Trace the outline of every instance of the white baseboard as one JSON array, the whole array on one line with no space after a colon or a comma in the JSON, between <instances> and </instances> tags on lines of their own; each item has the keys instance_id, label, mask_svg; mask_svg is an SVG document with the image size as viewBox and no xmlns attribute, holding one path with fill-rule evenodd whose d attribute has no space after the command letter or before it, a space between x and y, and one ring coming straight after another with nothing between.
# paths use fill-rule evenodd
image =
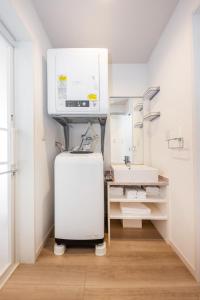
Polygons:
<instances>
[{"instance_id":1,"label":"white baseboard","mask_svg":"<svg viewBox=\"0 0 200 300\"><path fill-rule=\"evenodd\" d=\"M194 268L189 262L182 252L172 243L174 242L168 241L166 242L171 246L173 250L181 260L192 275L198 282L198 280L196 270Z\"/></svg>"},{"instance_id":2,"label":"white baseboard","mask_svg":"<svg viewBox=\"0 0 200 300\"><path fill-rule=\"evenodd\" d=\"M46 234L43 240L38 248L36 252L36 259L37 259L41 252L48 239L52 233L54 226L55 225L52 225Z\"/></svg>"},{"instance_id":3,"label":"white baseboard","mask_svg":"<svg viewBox=\"0 0 200 300\"><path fill-rule=\"evenodd\" d=\"M10 277L17 267L18 267L19 263L14 263L16 264L12 264L5 272L0 278L0 289L1 289Z\"/></svg>"}]
</instances>

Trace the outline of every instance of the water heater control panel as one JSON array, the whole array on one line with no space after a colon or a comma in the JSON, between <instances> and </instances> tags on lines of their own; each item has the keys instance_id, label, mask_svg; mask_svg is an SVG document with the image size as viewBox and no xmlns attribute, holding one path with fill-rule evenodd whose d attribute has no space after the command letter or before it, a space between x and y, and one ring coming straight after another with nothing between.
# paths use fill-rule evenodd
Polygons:
<instances>
[{"instance_id":1,"label":"water heater control panel","mask_svg":"<svg viewBox=\"0 0 200 300\"><path fill-rule=\"evenodd\" d=\"M106 115L108 108L108 53L107 49L95 49L81 48L73 49L52 49L48 50L48 55L47 59L48 67L48 113L52 115L79 115L77 116L86 115Z\"/></svg>"}]
</instances>

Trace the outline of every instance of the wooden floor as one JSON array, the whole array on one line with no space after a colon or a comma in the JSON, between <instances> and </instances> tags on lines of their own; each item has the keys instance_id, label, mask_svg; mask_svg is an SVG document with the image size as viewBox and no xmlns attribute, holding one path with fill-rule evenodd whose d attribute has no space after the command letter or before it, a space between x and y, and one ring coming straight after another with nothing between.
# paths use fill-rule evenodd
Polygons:
<instances>
[{"instance_id":1,"label":"wooden floor","mask_svg":"<svg viewBox=\"0 0 200 300\"><path fill-rule=\"evenodd\" d=\"M93 249L70 249L63 257L55 257L52 250L53 242L51 238L43 250L35 265L20 265L4 287L0 292L0 299L3 300L101 300L195 300L200 299L200 288L183 264L167 244L163 240L159 239L157 234L153 228L149 228L147 224L143 231L146 231L145 235L141 230L141 240L137 232L137 239L132 238L129 231L126 237L121 240L116 239L116 232L118 227L122 238L122 231L116 222L113 239L111 245L107 250L107 256L103 257L95 257ZM142 239L144 236L150 240Z\"/></svg>"},{"instance_id":2,"label":"wooden floor","mask_svg":"<svg viewBox=\"0 0 200 300\"><path fill-rule=\"evenodd\" d=\"M124 229L121 224L121 221L119 220L111 220L111 237L112 241L113 239L117 240L117 239L129 241L142 240L161 240L162 238L158 231L157 231L153 225L150 221L143 221L142 224L142 229Z\"/></svg>"}]
</instances>

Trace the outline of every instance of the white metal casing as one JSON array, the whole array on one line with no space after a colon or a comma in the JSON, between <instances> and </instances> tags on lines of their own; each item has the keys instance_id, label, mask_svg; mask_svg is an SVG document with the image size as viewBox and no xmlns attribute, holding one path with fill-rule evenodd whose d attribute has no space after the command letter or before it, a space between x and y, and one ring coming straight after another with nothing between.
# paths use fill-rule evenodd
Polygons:
<instances>
[{"instance_id":1,"label":"white metal casing","mask_svg":"<svg viewBox=\"0 0 200 300\"><path fill-rule=\"evenodd\" d=\"M101 153L81 154L72 154L68 152L64 152L58 155L55 160L55 238L73 240L92 240L104 238L104 192L103 169L103 159Z\"/></svg>"},{"instance_id":2,"label":"white metal casing","mask_svg":"<svg viewBox=\"0 0 200 300\"><path fill-rule=\"evenodd\" d=\"M108 50L100 48L68 48L66 49L49 49L47 54L48 74L48 112L50 115L61 116L72 116L79 117L83 116L85 117L93 115L94 116L105 116L108 111Z\"/></svg>"}]
</instances>

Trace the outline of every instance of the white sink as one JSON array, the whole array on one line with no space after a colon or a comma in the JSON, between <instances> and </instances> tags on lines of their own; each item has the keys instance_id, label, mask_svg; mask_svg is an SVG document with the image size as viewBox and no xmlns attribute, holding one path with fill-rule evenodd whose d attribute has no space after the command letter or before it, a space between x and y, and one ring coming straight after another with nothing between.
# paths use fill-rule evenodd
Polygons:
<instances>
[{"instance_id":1,"label":"white sink","mask_svg":"<svg viewBox=\"0 0 200 300\"><path fill-rule=\"evenodd\" d=\"M114 180L115 182L124 183L157 183L158 181L158 169L151 167L143 165L136 165L130 164L132 165L127 166L124 164L113 164L112 167L114 174Z\"/></svg>"}]
</instances>

